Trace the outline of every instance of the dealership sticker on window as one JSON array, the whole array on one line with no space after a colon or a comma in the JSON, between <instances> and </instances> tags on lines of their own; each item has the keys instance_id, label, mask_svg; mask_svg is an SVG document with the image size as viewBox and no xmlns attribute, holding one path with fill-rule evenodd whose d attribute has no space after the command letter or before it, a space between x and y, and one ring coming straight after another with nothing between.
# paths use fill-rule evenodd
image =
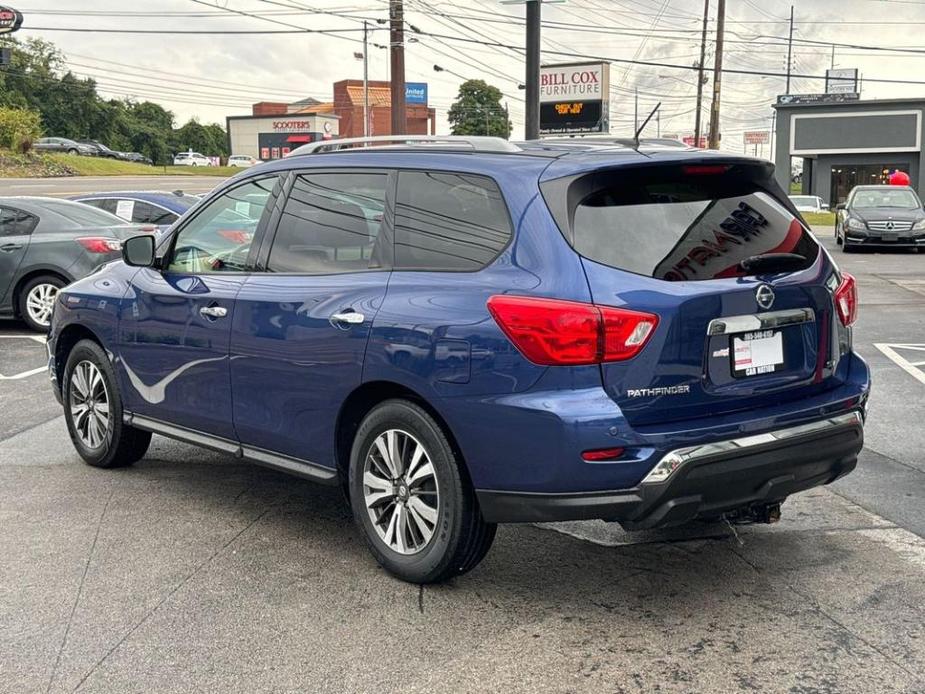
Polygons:
<instances>
[{"instance_id":1,"label":"dealership sticker on window","mask_svg":"<svg viewBox=\"0 0 925 694\"><path fill-rule=\"evenodd\" d=\"M767 330L747 333L733 337L731 354L733 370L733 375L737 377L750 376L775 372L783 363L783 354L782 333L778 331Z\"/></svg>"},{"instance_id":2,"label":"dealership sticker on window","mask_svg":"<svg viewBox=\"0 0 925 694\"><path fill-rule=\"evenodd\" d=\"M133 214L135 202L132 200L118 200L115 215L127 221L131 221Z\"/></svg>"}]
</instances>

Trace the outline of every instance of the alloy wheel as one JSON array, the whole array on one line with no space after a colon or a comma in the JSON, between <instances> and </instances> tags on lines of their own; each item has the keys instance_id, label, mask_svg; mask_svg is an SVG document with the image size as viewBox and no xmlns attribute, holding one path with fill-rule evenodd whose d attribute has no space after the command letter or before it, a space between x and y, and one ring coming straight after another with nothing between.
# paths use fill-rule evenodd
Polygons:
<instances>
[{"instance_id":1,"label":"alloy wheel","mask_svg":"<svg viewBox=\"0 0 925 694\"><path fill-rule=\"evenodd\" d=\"M69 405L74 429L81 441L87 448L94 449L101 447L111 436L112 429L110 419L109 395L101 371L93 362L85 360L78 363L71 373L70 384Z\"/></svg>"},{"instance_id":2,"label":"alloy wheel","mask_svg":"<svg viewBox=\"0 0 925 694\"><path fill-rule=\"evenodd\" d=\"M55 299L58 292L58 287L49 283L36 284L29 292L26 301L26 309L31 319L37 324L46 327L50 324L50 321Z\"/></svg>"},{"instance_id":3,"label":"alloy wheel","mask_svg":"<svg viewBox=\"0 0 925 694\"><path fill-rule=\"evenodd\" d=\"M391 550L404 555L416 554L426 547L434 535L439 517L439 488L430 456L421 443L409 433L398 429L390 429L377 436L366 455L363 470L363 495L368 514L379 537Z\"/></svg>"}]
</instances>

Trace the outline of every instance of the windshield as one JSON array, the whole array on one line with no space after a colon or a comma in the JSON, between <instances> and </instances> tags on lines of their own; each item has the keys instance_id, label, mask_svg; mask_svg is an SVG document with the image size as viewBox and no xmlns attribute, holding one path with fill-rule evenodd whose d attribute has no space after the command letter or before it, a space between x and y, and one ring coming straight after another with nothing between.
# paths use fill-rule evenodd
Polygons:
<instances>
[{"instance_id":1,"label":"windshield","mask_svg":"<svg viewBox=\"0 0 925 694\"><path fill-rule=\"evenodd\" d=\"M883 208L916 209L922 207L919 199L913 191L906 189L869 189L856 191L850 207L858 209Z\"/></svg>"},{"instance_id":2,"label":"windshield","mask_svg":"<svg viewBox=\"0 0 925 694\"><path fill-rule=\"evenodd\" d=\"M127 224L124 220L108 212L86 204L59 200L54 201L50 200L42 203L44 208L82 227L104 227L122 225Z\"/></svg>"}]
</instances>

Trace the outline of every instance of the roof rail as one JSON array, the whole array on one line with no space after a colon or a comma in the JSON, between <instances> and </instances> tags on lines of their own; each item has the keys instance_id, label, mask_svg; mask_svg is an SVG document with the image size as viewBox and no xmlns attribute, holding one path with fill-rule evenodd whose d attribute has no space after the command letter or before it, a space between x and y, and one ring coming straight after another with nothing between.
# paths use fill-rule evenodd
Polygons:
<instances>
[{"instance_id":1,"label":"roof rail","mask_svg":"<svg viewBox=\"0 0 925 694\"><path fill-rule=\"evenodd\" d=\"M520 152L521 148L506 140L499 137L481 136L443 136L421 135L385 135L379 136L362 137L326 140L305 144L289 152L288 157L349 149L394 148L425 148L432 145L445 149L465 149L481 152Z\"/></svg>"}]
</instances>

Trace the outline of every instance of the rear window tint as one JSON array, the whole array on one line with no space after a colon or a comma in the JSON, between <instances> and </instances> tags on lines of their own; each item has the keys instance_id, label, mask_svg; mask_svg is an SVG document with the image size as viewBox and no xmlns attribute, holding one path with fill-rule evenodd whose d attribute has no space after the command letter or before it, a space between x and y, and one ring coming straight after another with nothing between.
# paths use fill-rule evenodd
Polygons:
<instances>
[{"instance_id":1,"label":"rear window tint","mask_svg":"<svg viewBox=\"0 0 925 694\"><path fill-rule=\"evenodd\" d=\"M800 267L809 267L817 256L818 246L796 217L773 195L739 180L726 191L717 179L704 184L697 181L673 180L636 182L626 178L621 181L612 181L584 196L574 208L571 226L571 239L575 249L588 259L620 269L669 281L702 280L748 275L738 264L756 255L784 253L803 256Z\"/></svg>"},{"instance_id":2,"label":"rear window tint","mask_svg":"<svg viewBox=\"0 0 925 694\"><path fill-rule=\"evenodd\" d=\"M477 270L491 262L507 244L511 235L510 219L501 193L494 181L482 176L434 172L400 172L399 177L395 217L395 269L414 269L464 271Z\"/></svg>"}]
</instances>

